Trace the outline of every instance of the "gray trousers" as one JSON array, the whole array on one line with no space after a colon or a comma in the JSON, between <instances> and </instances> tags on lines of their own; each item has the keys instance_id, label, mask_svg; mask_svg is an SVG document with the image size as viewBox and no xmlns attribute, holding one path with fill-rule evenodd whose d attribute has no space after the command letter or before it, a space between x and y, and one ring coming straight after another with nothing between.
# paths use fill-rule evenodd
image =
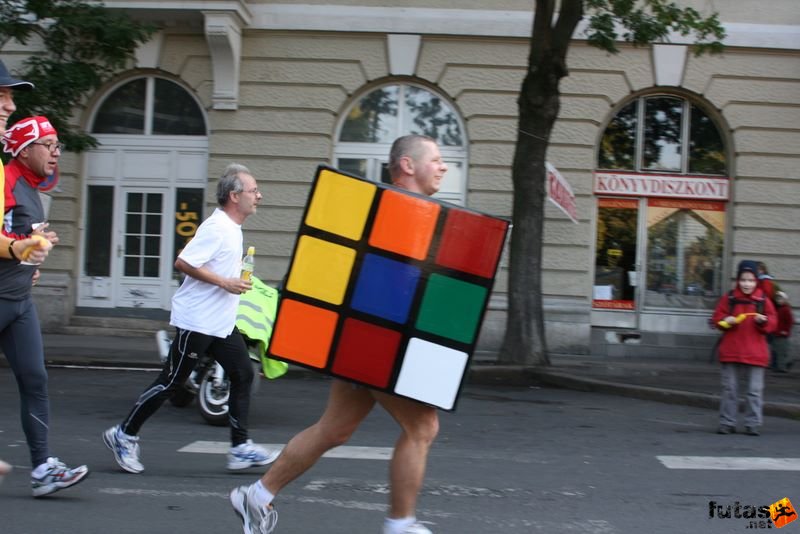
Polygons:
<instances>
[{"instance_id":1,"label":"gray trousers","mask_svg":"<svg viewBox=\"0 0 800 534\"><path fill-rule=\"evenodd\" d=\"M772 341L772 347L775 357L774 368L780 371L788 371L794 359L789 354L789 337L779 337L775 336Z\"/></svg>"},{"instance_id":2,"label":"gray trousers","mask_svg":"<svg viewBox=\"0 0 800 534\"><path fill-rule=\"evenodd\" d=\"M741 374L746 378L746 387L744 422L745 426L756 428L761 427L763 420L762 414L765 367L734 363L721 363L721 393L719 423L723 425L735 427L738 419L738 385Z\"/></svg>"}]
</instances>

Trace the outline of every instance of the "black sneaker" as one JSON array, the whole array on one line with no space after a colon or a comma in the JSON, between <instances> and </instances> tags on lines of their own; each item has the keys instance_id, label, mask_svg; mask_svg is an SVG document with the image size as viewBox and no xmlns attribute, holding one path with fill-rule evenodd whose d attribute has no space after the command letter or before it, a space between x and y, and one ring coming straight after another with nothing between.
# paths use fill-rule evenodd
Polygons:
<instances>
[{"instance_id":1,"label":"black sneaker","mask_svg":"<svg viewBox=\"0 0 800 534\"><path fill-rule=\"evenodd\" d=\"M758 428L756 427L746 427L745 429L745 433L746 435L755 436L759 436L760 432Z\"/></svg>"},{"instance_id":2,"label":"black sneaker","mask_svg":"<svg viewBox=\"0 0 800 534\"><path fill-rule=\"evenodd\" d=\"M728 425L720 425L717 431L717 434L732 434L736 433L736 431L735 427Z\"/></svg>"}]
</instances>

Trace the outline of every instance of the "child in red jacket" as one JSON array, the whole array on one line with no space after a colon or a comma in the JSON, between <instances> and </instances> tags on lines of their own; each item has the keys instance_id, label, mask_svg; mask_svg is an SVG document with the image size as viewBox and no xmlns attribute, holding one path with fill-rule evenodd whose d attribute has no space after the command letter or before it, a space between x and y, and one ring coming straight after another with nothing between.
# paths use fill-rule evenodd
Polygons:
<instances>
[{"instance_id":1,"label":"child in red jacket","mask_svg":"<svg viewBox=\"0 0 800 534\"><path fill-rule=\"evenodd\" d=\"M738 408L738 395L737 391L740 375L744 375L747 381L746 406L744 421L746 434L755 436L759 435L762 422L763 394L765 369L770 364L770 351L766 336L775 329L777 322L776 312L773 303L758 286L757 263L745 260L738 265L736 286L731 295L721 297L712 317L713 322L724 332L718 348L718 354L721 365L721 395L718 434L730 434L736 431Z\"/></svg>"},{"instance_id":2,"label":"child in red jacket","mask_svg":"<svg viewBox=\"0 0 800 534\"><path fill-rule=\"evenodd\" d=\"M773 333L773 348L775 355L775 370L779 372L788 372L793 364L794 359L789 356L789 340L794 322L792 311L788 301L788 297L786 293L782 291L776 291L774 298L777 315L777 325L776 329Z\"/></svg>"}]
</instances>

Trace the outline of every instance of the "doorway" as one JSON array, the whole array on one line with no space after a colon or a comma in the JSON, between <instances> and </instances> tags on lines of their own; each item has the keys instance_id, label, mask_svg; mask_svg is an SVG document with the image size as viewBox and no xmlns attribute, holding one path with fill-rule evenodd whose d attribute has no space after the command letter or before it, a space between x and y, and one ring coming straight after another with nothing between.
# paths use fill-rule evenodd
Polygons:
<instances>
[{"instance_id":1,"label":"doorway","mask_svg":"<svg viewBox=\"0 0 800 534\"><path fill-rule=\"evenodd\" d=\"M159 138L151 136L123 141L117 139L115 147L109 141L87 155L86 201L77 305L81 307L159 309L168 310L171 298L178 286L178 279L173 267L175 256L203 219L203 208L207 177L207 141L195 139Z\"/></svg>"}]
</instances>

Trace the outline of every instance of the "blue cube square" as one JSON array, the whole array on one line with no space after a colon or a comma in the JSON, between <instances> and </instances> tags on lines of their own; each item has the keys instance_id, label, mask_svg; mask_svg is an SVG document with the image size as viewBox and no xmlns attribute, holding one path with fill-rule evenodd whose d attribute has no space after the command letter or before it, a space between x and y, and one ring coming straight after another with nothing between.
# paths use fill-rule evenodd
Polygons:
<instances>
[{"instance_id":1,"label":"blue cube square","mask_svg":"<svg viewBox=\"0 0 800 534\"><path fill-rule=\"evenodd\" d=\"M421 271L418 267L390 259L374 254L368 253L364 257L351 301L351 307L356 310L386 319L402 325L406 322L414 295L419 281Z\"/></svg>"}]
</instances>

